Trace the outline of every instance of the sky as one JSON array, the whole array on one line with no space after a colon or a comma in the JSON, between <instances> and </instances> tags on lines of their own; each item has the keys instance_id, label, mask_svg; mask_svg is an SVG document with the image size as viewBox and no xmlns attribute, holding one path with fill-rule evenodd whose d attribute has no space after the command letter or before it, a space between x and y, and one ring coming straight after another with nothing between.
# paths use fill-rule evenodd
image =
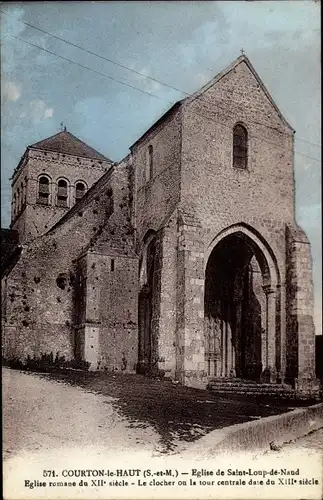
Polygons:
<instances>
[{"instance_id":1,"label":"sky","mask_svg":"<svg viewBox=\"0 0 323 500\"><path fill-rule=\"evenodd\" d=\"M288 1L236 1L86 2L1 2L1 146L1 227L8 227L10 223L11 188L9 179L28 145L59 132L62 123L72 133L114 161L118 161L128 154L129 148L172 104L198 89L240 56L242 48L259 74L284 116L296 131L295 140L296 216L298 224L306 231L312 245L316 332L321 333L322 268L321 259L321 179L320 63L320 2L312 0ZM51 34L86 49L89 53L55 38Z\"/></svg>"}]
</instances>

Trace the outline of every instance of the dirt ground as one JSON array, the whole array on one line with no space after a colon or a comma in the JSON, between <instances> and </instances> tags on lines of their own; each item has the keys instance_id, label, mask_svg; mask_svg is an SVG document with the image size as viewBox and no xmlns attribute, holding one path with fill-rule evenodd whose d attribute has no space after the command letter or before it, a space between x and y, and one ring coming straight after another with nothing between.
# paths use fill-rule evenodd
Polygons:
<instances>
[{"instance_id":1,"label":"dirt ground","mask_svg":"<svg viewBox=\"0 0 323 500\"><path fill-rule=\"evenodd\" d=\"M175 452L179 444L196 440L212 430L287 411L295 407L292 403L275 401L264 398L220 398L211 392L176 385L169 381L151 379L138 375L81 372L73 371L57 374L39 374L22 372L3 368L4 428L5 457L22 449L39 449L69 443L106 445L111 450L125 451L135 449L164 454Z\"/></svg>"},{"instance_id":2,"label":"dirt ground","mask_svg":"<svg viewBox=\"0 0 323 500\"><path fill-rule=\"evenodd\" d=\"M231 425L285 412L298 407L295 402L280 401L264 397L221 397L207 390L200 390L175 384L166 379L157 380L138 375L116 373L80 372L74 371L68 373L50 374L48 378L91 391L114 399L112 404L116 412L127 418L131 428L150 427L159 435L159 449L166 453L175 451L179 442L191 442L215 429L226 427ZM298 403L299 407L305 403Z\"/></svg>"}]
</instances>

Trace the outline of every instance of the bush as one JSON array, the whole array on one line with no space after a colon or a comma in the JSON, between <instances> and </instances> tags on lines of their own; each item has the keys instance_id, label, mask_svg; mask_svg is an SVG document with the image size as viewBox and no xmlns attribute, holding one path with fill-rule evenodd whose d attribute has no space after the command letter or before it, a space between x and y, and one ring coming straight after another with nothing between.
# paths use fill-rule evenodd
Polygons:
<instances>
[{"instance_id":1,"label":"bush","mask_svg":"<svg viewBox=\"0 0 323 500\"><path fill-rule=\"evenodd\" d=\"M8 360L6 359L3 359L3 365L13 369L22 370L24 369L24 365L23 362L16 357L14 357Z\"/></svg>"},{"instance_id":2,"label":"bush","mask_svg":"<svg viewBox=\"0 0 323 500\"><path fill-rule=\"evenodd\" d=\"M89 362L82 360L66 360L64 356L60 356L58 351L56 354L55 359L53 353L41 353L40 357L33 356L32 359L29 354L25 361L20 360L16 357L8 359L3 359L3 365L9 367L13 369L30 371L37 372L43 372L47 373L51 372L60 371L66 369L72 369L77 370L88 371L90 364Z\"/></svg>"}]
</instances>

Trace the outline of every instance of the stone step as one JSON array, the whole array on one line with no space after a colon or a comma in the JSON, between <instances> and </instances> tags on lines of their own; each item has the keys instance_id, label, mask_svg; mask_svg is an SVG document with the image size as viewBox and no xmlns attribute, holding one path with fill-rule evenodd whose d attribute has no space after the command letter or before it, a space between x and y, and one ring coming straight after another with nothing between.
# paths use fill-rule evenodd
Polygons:
<instances>
[{"instance_id":1,"label":"stone step","mask_svg":"<svg viewBox=\"0 0 323 500\"><path fill-rule=\"evenodd\" d=\"M209 383L208 385L213 387L233 389L237 388L242 390L243 389L252 391L253 390L260 390L258 389L267 390L273 390L277 389L291 391L291 387L289 387L281 385L266 385L262 384L251 386L253 385L240 384L213 383Z\"/></svg>"},{"instance_id":2,"label":"stone step","mask_svg":"<svg viewBox=\"0 0 323 500\"><path fill-rule=\"evenodd\" d=\"M244 396L264 396L274 397L278 397L284 399L296 399L296 393L294 392L284 392L260 391L256 392L244 391L239 390L230 392L225 390L220 390L212 391L214 390L211 391L215 393L218 395L229 396L231 397L236 395L239 396L243 395Z\"/></svg>"},{"instance_id":3,"label":"stone step","mask_svg":"<svg viewBox=\"0 0 323 500\"><path fill-rule=\"evenodd\" d=\"M291 387L285 384L281 384L259 383L249 383L251 384L244 382L222 381L218 381L210 380L208 384L209 385L217 386L230 387L237 387L250 388L251 390L254 388L273 388L277 387L289 390L292 390Z\"/></svg>"},{"instance_id":4,"label":"stone step","mask_svg":"<svg viewBox=\"0 0 323 500\"><path fill-rule=\"evenodd\" d=\"M231 392L233 393L237 391L246 391L252 393L263 393L268 392L272 393L276 392L287 393L291 393L295 392L291 389L281 388L272 388L255 387L256 388L233 386L229 387L223 386L225 385L219 386L209 385L208 388L214 391L223 390L227 392Z\"/></svg>"},{"instance_id":5,"label":"stone step","mask_svg":"<svg viewBox=\"0 0 323 500\"><path fill-rule=\"evenodd\" d=\"M252 395L273 396L277 397L290 398L292 399L296 397L296 392L289 385L281 384L259 383L253 381L249 381L241 379L219 378L210 379L208 385L208 389L218 394L225 395L225 394L232 395Z\"/></svg>"},{"instance_id":6,"label":"stone step","mask_svg":"<svg viewBox=\"0 0 323 500\"><path fill-rule=\"evenodd\" d=\"M294 390L290 387L284 386L279 384L265 385L261 384L253 386L252 385L240 384L231 384L219 383L215 384L213 383L209 383L208 386L210 387L226 389L231 390L237 389L244 390L251 390L249 391L258 390L274 390L289 391L289 392Z\"/></svg>"},{"instance_id":7,"label":"stone step","mask_svg":"<svg viewBox=\"0 0 323 500\"><path fill-rule=\"evenodd\" d=\"M296 392L294 391L272 391L268 390L264 391L258 390L260 391L254 391L240 390L230 391L223 389L210 389L213 393L218 394L232 396L238 395L261 396L272 396L289 398L293 399L296 398Z\"/></svg>"},{"instance_id":8,"label":"stone step","mask_svg":"<svg viewBox=\"0 0 323 500\"><path fill-rule=\"evenodd\" d=\"M252 391L238 389L229 391L225 389L216 389L210 388L209 391L210 389L213 393L222 394L232 395L239 394L245 394L257 396L258 395L284 395L287 397L296 397L296 395L295 391L264 390Z\"/></svg>"}]
</instances>

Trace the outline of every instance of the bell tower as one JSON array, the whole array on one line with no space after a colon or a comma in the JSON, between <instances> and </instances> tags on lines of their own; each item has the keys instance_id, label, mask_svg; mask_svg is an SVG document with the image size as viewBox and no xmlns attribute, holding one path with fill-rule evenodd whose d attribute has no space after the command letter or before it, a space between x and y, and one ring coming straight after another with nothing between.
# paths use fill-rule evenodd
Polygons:
<instances>
[{"instance_id":1,"label":"bell tower","mask_svg":"<svg viewBox=\"0 0 323 500\"><path fill-rule=\"evenodd\" d=\"M88 190L112 165L112 161L102 155L69 132L64 128L59 133L32 145L27 148L12 176L12 192L11 229L18 231L20 244L27 243L44 234L54 225L85 195Z\"/></svg>"},{"instance_id":2,"label":"bell tower","mask_svg":"<svg viewBox=\"0 0 323 500\"><path fill-rule=\"evenodd\" d=\"M27 149L13 173L12 180L12 192L11 215L11 221L10 228L18 231L20 243L24 242L24 233L26 220L27 204L28 180L28 151Z\"/></svg>"}]
</instances>

